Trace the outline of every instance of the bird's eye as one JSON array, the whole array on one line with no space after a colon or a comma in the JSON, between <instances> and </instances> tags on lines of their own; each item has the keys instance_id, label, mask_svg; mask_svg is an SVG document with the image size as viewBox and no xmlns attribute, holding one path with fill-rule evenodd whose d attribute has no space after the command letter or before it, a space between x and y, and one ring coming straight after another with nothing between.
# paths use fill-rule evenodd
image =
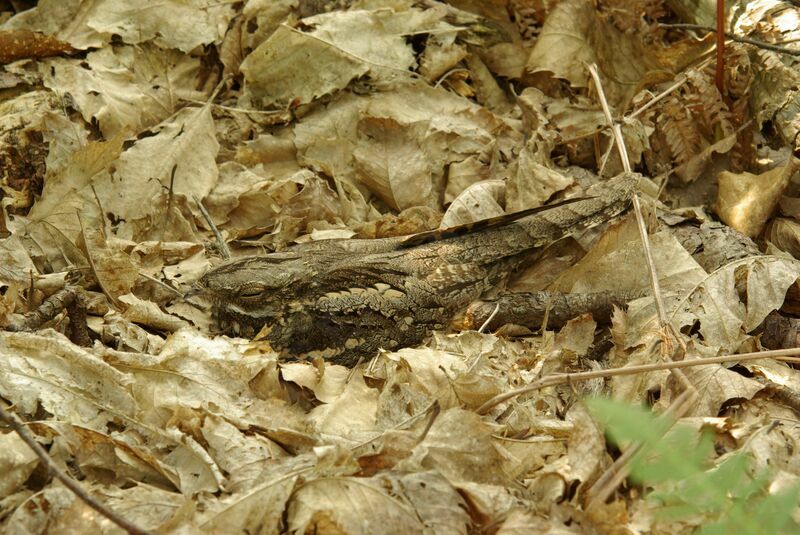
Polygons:
<instances>
[{"instance_id":1,"label":"bird's eye","mask_svg":"<svg viewBox=\"0 0 800 535\"><path fill-rule=\"evenodd\" d=\"M264 290L264 286L260 284L249 284L251 285L246 285L239 290L238 296L242 298L254 298L259 297L263 294Z\"/></svg>"}]
</instances>

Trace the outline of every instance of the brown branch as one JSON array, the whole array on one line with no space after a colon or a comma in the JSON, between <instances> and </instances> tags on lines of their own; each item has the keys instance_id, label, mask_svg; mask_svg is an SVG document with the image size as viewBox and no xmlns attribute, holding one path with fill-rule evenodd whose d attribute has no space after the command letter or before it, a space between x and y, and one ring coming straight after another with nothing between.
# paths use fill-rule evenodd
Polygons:
<instances>
[{"instance_id":1,"label":"brown branch","mask_svg":"<svg viewBox=\"0 0 800 535\"><path fill-rule=\"evenodd\" d=\"M655 363L584 372L557 374L552 374L526 386L500 394L492 398L479 407L476 412L483 415L499 404L519 396L550 386L593 379L636 374L657 371L678 369L697 366L771 358L787 362L800 363L800 358L791 356L800 354L800 348L792 348L788 349L773 350L724 356Z\"/></svg>"},{"instance_id":2,"label":"brown branch","mask_svg":"<svg viewBox=\"0 0 800 535\"><path fill-rule=\"evenodd\" d=\"M88 330L86 315L86 301L81 287L69 285L46 298L35 310L23 314L20 320L10 322L3 327L7 330L14 332L35 330L56 317L61 311L66 310L69 321L68 337L74 344L87 347L92 345Z\"/></svg>"},{"instance_id":3,"label":"brown branch","mask_svg":"<svg viewBox=\"0 0 800 535\"><path fill-rule=\"evenodd\" d=\"M716 0L716 55L715 78L715 83L720 95L724 95L724 78L725 60L724 56L725 48L725 0Z\"/></svg>"},{"instance_id":4,"label":"brown branch","mask_svg":"<svg viewBox=\"0 0 800 535\"><path fill-rule=\"evenodd\" d=\"M774 44L767 43L763 41L738 36L725 32L724 37L733 41L751 45L768 50L784 54L795 56L800 56L800 49L794 49ZM717 32L716 28L696 24L680 23L670 24L662 23L658 26L675 29L692 30L710 32Z\"/></svg>"},{"instance_id":5,"label":"brown branch","mask_svg":"<svg viewBox=\"0 0 800 535\"><path fill-rule=\"evenodd\" d=\"M148 535L153 533L136 525L117 514L84 490L80 483L70 476L54 463L50 456L27 429L23 423L14 414L7 411L4 407L0 406L0 420L10 426L36 455L52 475L59 480L80 499L96 511L130 534L135 535Z\"/></svg>"},{"instance_id":6,"label":"brown branch","mask_svg":"<svg viewBox=\"0 0 800 535\"><path fill-rule=\"evenodd\" d=\"M220 232L213 221L210 215L202 203L202 202L197 196L193 195L193 199L197 205L207 223L215 236L220 252L225 260L229 260L231 256L230 251Z\"/></svg>"}]
</instances>

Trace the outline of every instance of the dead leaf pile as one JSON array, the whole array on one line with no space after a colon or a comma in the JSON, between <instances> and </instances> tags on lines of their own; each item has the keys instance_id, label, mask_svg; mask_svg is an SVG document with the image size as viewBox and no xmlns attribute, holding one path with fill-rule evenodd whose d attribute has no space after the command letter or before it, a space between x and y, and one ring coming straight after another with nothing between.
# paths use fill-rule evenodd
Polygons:
<instances>
[{"instance_id":1,"label":"dead leaf pile","mask_svg":"<svg viewBox=\"0 0 800 535\"><path fill-rule=\"evenodd\" d=\"M800 466L789 453L800 445L800 373L789 364L770 359L635 373L544 387L494 404L496 397L553 375L798 346L800 251L798 59L777 50L731 40L725 48L723 77L714 79L714 35L666 23L713 24L713 3L678 0L241 0L0 1L0 324L8 326L68 284L83 286L93 347L78 347L63 334L69 321L61 313L36 332L0 332L0 404L20 417L54 462L110 509L143 529L166 533L245 533L690 532L706 519L663 520L636 484L615 486L598 502L599 490L620 451L608 447L603 429L581 401L585 395L600 394L670 412L697 431L712 432L716 446L710 469L732 451L748 451L755 471L769 467L770 492L800 483ZM625 169L587 69L595 63L633 168L647 177L641 196L660 293L653 296L650 271L634 214L548 248L507 286L514 291L603 292L623 296L628 308L614 308L610 327L584 313L552 331L547 324L504 327L518 339L480 332L434 333L426 345L383 353L351 370L324 362L282 362L265 343L215 335L208 317L180 298L204 272L220 261L219 246L199 202L237 256L319 239L393 236L458 225L571 197ZM2 429L0 440L0 530L10 533L117 532L121 529L58 482L16 433ZM733 34L796 48L799 8L790 2L729 2L727 26Z\"/></svg>"}]
</instances>

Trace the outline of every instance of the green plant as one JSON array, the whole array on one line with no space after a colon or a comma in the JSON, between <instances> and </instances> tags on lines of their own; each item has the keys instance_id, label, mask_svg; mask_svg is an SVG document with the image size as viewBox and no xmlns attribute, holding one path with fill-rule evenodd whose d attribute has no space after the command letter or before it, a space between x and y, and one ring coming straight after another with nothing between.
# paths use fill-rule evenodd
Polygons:
<instances>
[{"instance_id":1,"label":"green plant","mask_svg":"<svg viewBox=\"0 0 800 535\"><path fill-rule=\"evenodd\" d=\"M616 445L638 442L643 446L633 461L630 477L632 481L643 486L648 492L648 498L659 518L664 521L686 520L700 526L697 532L704 535L735 533L739 534L796 533L800 526L791 516L800 498L800 487L796 485L789 489L771 494L767 491L772 474L764 472L753 475L749 469L749 456L743 452L734 452L715 459L711 433L699 433L694 429L678 424L670 429L670 422L653 414L650 410L602 398L595 398L588 401L589 408L605 426L607 436Z\"/></svg>"}]
</instances>

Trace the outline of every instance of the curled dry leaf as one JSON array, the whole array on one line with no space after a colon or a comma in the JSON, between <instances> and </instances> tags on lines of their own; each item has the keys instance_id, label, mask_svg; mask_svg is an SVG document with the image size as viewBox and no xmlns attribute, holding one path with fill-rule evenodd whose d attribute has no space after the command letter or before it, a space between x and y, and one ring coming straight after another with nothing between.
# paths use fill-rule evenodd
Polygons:
<instances>
[{"instance_id":1,"label":"curled dry leaf","mask_svg":"<svg viewBox=\"0 0 800 535\"><path fill-rule=\"evenodd\" d=\"M777 205L790 180L800 166L800 160L792 157L787 162L785 166L776 168L761 174L723 172L718 176L719 188L716 205L716 212L725 223L742 233L750 237L758 236Z\"/></svg>"}]
</instances>

